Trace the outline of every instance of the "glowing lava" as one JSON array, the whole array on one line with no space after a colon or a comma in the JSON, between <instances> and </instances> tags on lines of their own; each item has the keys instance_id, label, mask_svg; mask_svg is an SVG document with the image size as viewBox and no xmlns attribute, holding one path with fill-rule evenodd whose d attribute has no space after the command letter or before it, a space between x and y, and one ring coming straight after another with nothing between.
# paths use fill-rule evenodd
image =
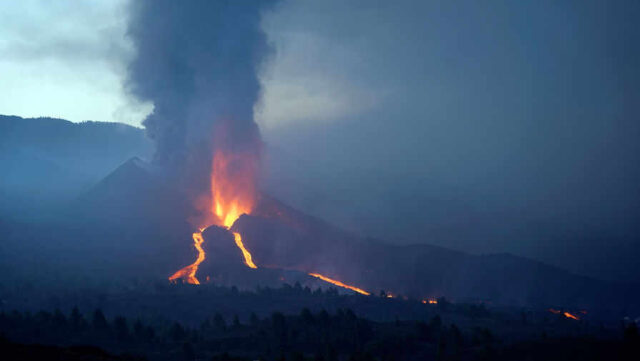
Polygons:
<instances>
[{"instance_id":1,"label":"glowing lava","mask_svg":"<svg viewBox=\"0 0 640 361\"><path fill-rule=\"evenodd\" d=\"M248 154L227 153L223 151L215 151L212 162L210 197L211 205L209 209L211 216L207 217L209 225L214 224L229 229L242 214L249 214L253 208L255 201L255 176L256 162L255 158ZM198 252L196 261L174 273L169 279L174 282L178 279L182 279L191 284L200 284L196 276L199 265L205 260L206 255L202 245L204 241L202 234L205 227L198 232L193 233L194 246ZM244 258L244 263L251 268L257 268L250 253L243 245L241 235L237 232L233 232L235 243L242 253Z\"/></svg>"},{"instance_id":2,"label":"glowing lava","mask_svg":"<svg viewBox=\"0 0 640 361\"><path fill-rule=\"evenodd\" d=\"M345 284L341 282L316 273L309 273L309 275L320 279L324 281L335 285L344 288L349 289L358 293L365 295L370 295L370 293L366 291L356 287Z\"/></svg>"},{"instance_id":3,"label":"glowing lava","mask_svg":"<svg viewBox=\"0 0 640 361\"><path fill-rule=\"evenodd\" d=\"M572 314L568 312L564 312L563 315L567 318L568 318L576 320L580 320L580 318L579 317Z\"/></svg>"},{"instance_id":4,"label":"glowing lava","mask_svg":"<svg viewBox=\"0 0 640 361\"><path fill-rule=\"evenodd\" d=\"M233 232L234 237L236 245L239 247L242 252L245 260L245 265L246 265L251 268L256 269L257 269L257 266L253 263L251 254L250 253L243 245L241 235L237 232Z\"/></svg>"},{"instance_id":5,"label":"glowing lava","mask_svg":"<svg viewBox=\"0 0 640 361\"><path fill-rule=\"evenodd\" d=\"M553 309L549 309L548 311L555 314L561 314L565 317L570 319L579 320L581 318L571 313L565 311L565 312L559 310ZM586 311L585 312L586 314Z\"/></svg>"},{"instance_id":6,"label":"glowing lava","mask_svg":"<svg viewBox=\"0 0 640 361\"><path fill-rule=\"evenodd\" d=\"M255 201L255 191L254 180L255 182L254 162L252 158L248 155L217 152L213 158L211 179L212 213L216 215L221 225L228 229L232 226L235 221L243 214L250 214L253 208ZM255 269L258 268L252 260L252 255L243 244L241 235L237 232L232 232L234 237L235 243L242 253L244 258L244 263L249 267Z\"/></svg>"},{"instance_id":7,"label":"glowing lava","mask_svg":"<svg viewBox=\"0 0 640 361\"><path fill-rule=\"evenodd\" d=\"M255 184L255 162L250 155L227 153L219 151L214 154L212 163L211 184L211 211L217 218L216 224L229 229L238 218L243 214L250 214L254 206L256 197Z\"/></svg>"},{"instance_id":8,"label":"glowing lava","mask_svg":"<svg viewBox=\"0 0 640 361\"><path fill-rule=\"evenodd\" d=\"M169 282L170 281L176 282L177 279L185 279L187 283L192 284L200 284L199 280L196 277L196 273L198 269L199 264L203 262L206 257L205 252L202 247L202 244L204 241L202 234L203 229L201 229L197 232L193 232L192 237L194 242L194 246L198 252L198 256L195 262L183 268L176 272L169 278Z\"/></svg>"},{"instance_id":9,"label":"glowing lava","mask_svg":"<svg viewBox=\"0 0 640 361\"><path fill-rule=\"evenodd\" d=\"M424 304L436 304L439 302L435 299L431 298L429 299L423 299L422 302Z\"/></svg>"}]
</instances>

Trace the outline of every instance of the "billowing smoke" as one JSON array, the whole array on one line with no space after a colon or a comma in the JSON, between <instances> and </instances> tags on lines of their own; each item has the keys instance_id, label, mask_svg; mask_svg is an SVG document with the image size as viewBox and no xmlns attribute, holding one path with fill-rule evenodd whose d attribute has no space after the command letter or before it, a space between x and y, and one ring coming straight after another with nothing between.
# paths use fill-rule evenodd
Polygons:
<instances>
[{"instance_id":1,"label":"billowing smoke","mask_svg":"<svg viewBox=\"0 0 640 361\"><path fill-rule=\"evenodd\" d=\"M253 107L259 96L260 86L256 73L258 67L270 50L260 26L261 15L272 1L200 1L143 0L132 2L129 32L138 53L129 68L129 89L134 96L154 103L154 112L144 121L149 137L156 142L155 162L170 169L178 169L193 173L193 169L206 164L209 169L212 151L219 148L227 152L251 152L258 158L261 144L259 131L253 116Z\"/></svg>"}]
</instances>

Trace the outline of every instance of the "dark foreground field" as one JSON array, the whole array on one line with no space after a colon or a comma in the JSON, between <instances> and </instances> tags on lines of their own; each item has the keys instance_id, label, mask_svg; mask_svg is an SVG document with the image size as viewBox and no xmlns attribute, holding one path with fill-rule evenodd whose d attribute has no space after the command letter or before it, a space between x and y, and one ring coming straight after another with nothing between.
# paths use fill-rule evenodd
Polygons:
<instances>
[{"instance_id":1,"label":"dark foreground field","mask_svg":"<svg viewBox=\"0 0 640 361\"><path fill-rule=\"evenodd\" d=\"M628 320L595 320L584 314L579 321L543 310L494 308L483 304L455 304L439 298L438 304L424 304L419 300L340 294L335 289L313 290L296 285L274 289L266 288L250 291L215 286L165 285L158 283L152 286L97 292L88 289L76 292L69 291L53 296L26 290L17 294L6 288L0 320L2 359L108 360L115 359L186 360L512 360L636 360L640 355L640 340L635 322ZM25 302L23 307L13 302L22 297Z\"/></svg>"}]
</instances>

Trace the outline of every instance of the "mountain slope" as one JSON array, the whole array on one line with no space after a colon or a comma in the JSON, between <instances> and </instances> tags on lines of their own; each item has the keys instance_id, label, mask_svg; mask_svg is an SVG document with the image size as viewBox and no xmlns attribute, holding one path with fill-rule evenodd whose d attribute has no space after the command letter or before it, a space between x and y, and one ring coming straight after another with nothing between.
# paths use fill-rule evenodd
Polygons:
<instances>
[{"instance_id":1,"label":"mountain slope","mask_svg":"<svg viewBox=\"0 0 640 361\"><path fill-rule=\"evenodd\" d=\"M73 198L101 179L122 163L133 156L150 157L153 150L152 143L146 137L143 130L123 124L94 122L73 123L65 120L52 118L24 118L0 115L0 196L2 200L0 211L10 212L14 216L21 207L26 211L50 202Z\"/></svg>"},{"instance_id":2,"label":"mountain slope","mask_svg":"<svg viewBox=\"0 0 640 361\"><path fill-rule=\"evenodd\" d=\"M637 289L631 285L619 285L573 274L565 270L526 258L505 254L474 255L425 244L405 246L395 246L381 241L359 238L349 233L328 225L321 220L307 216L268 197L263 197L262 204L252 216L241 216L233 228L242 233L244 244L252 251L255 264L271 267L281 267L308 272L322 273L376 293L382 290L419 298L444 296L455 300L472 300L508 305L543 307L577 307L601 312L637 310L640 298Z\"/></svg>"}]
</instances>

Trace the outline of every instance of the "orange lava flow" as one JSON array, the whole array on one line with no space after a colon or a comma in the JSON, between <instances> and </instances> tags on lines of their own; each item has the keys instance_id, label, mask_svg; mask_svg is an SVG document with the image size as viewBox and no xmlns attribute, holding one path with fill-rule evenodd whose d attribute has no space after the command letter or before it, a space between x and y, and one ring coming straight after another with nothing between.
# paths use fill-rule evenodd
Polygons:
<instances>
[{"instance_id":1,"label":"orange lava flow","mask_svg":"<svg viewBox=\"0 0 640 361\"><path fill-rule=\"evenodd\" d=\"M257 266L253 263L251 254L250 253L243 245L241 235L237 232L233 232L234 237L236 245L239 247L242 252L244 257L245 263L248 267L255 269L257 269Z\"/></svg>"},{"instance_id":2,"label":"orange lava flow","mask_svg":"<svg viewBox=\"0 0 640 361\"><path fill-rule=\"evenodd\" d=\"M563 315L568 318L576 320L580 320L580 318L579 317L572 314L568 312L564 312Z\"/></svg>"},{"instance_id":3,"label":"orange lava flow","mask_svg":"<svg viewBox=\"0 0 640 361\"><path fill-rule=\"evenodd\" d=\"M198 252L198 256L195 262L183 268L176 272L170 277L169 276L169 281L175 281L180 278L185 279L187 283L196 285L200 284L199 280L196 277L196 273L198 269L199 264L203 262L206 259L205 252L202 247L202 244L204 241L202 234L203 228L198 232L193 232L192 237L194 242L194 246Z\"/></svg>"},{"instance_id":4,"label":"orange lava flow","mask_svg":"<svg viewBox=\"0 0 640 361\"><path fill-rule=\"evenodd\" d=\"M345 284L341 282L316 273L309 273L309 275L320 279L324 281L335 285L344 288L349 289L358 293L365 295L370 295L370 293L366 291L356 287Z\"/></svg>"},{"instance_id":5,"label":"orange lava flow","mask_svg":"<svg viewBox=\"0 0 640 361\"><path fill-rule=\"evenodd\" d=\"M580 317L577 316L571 313L565 311L565 312L559 310L553 309L549 309L548 311L555 314L562 314L564 317L576 320L580 320Z\"/></svg>"}]
</instances>

